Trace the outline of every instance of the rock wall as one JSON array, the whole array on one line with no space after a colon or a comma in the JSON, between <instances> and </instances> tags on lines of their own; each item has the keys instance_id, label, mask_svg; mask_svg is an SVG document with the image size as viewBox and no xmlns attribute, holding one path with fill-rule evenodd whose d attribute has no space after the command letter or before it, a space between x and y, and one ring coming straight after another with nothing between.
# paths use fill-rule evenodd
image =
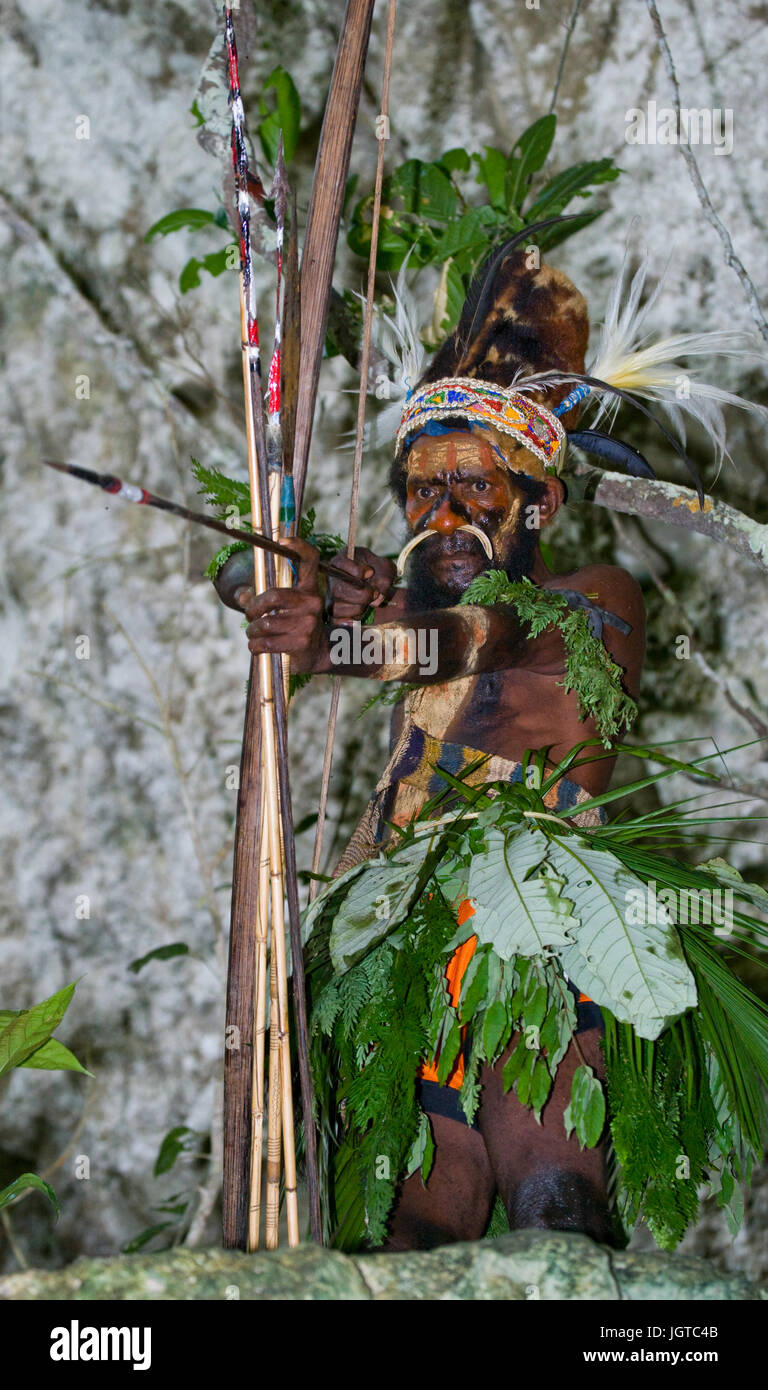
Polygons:
<instances>
[{"instance_id":1,"label":"rock wall","mask_svg":"<svg viewBox=\"0 0 768 1390\"><path fill-rule=\"evenodd\" d=\"M188 256L219 248L221 233L182 234L145 244L144 232L160 215L182 206L216 207L223 170L199 145L190 109L218 26L219 6L194 0L156 6L144 0L7 0L3 65L3 507L0 520L7 554L0 670L4 792L1 802L3 932L2 1007L26 1007L77 977L76 997L60 1034L90 1068L92 1077L16 1071L2 1098L0 1185L23 1168L50 1174L64 1208L54 1228L38 1197L20 1203L9 1219L4 1267L109 1253L156 1221L164 1198L205 1185L219 1075L228 891L246 655L237 617L220 606L202 572L212 550L205 535L160 516L114 505L39 467L41 454L119 473L194 504L190 455L233 472L243 469L236 281L228 273L181 297L177 278ZM656 274L672 256L654 320L659 330L754 327L744 292L704 214L678 148L625 143L627 108L670 104L670 85L646 8L592 0L581 8L564 58L571 6L562 0L426 0L399 8L389 158L431 157L454 144L511 146L520 130L555 101L560 125L551 168L611 153L626 172L599 195L606 215L556 258L588 294L597 321L632 219L639 215ZM765 578L727 550L661 527L638 529L580 505L562 519L552 543L561 569L585 554L630 565L646 586L652 634L639 737L712 736L723 749L753 737L768 700ZM666 0L663 14L685 105L734 111L733 154L702 145L695 153L712 201L755 285L764 286L767 108L752 97L762 88L768 39L759 18L724 3ZM275 62L289 68L303 97L303 132L293 174L304 206L342 6L309 0L257 0L257 38L245 70L251 102ZM340 441L352 424L354 372L338 359L325 366L307 497L324 528L344 531L351 457ZM354 718L366 691L345 693L331 809L330 857L339 849L381 765L387 730L380 716ZM297 820L315 807L328 691L321 679L297 699L292 720L293 780ZM717 481L717 495L765 520L765 433L733 412L730 463ZM765 1199L757 1195L735 1247L714 1216L685 1245L756 1277ZM353 166L364 185L372 180L384 14L377 13ZM366 460L360 538L385 550L399 544L398 522L383 510L385 459ZM727 760L737 799L754 813L768 781L763 748L751 748ZM202 1136L163 1178L152 1177L162 1135L181 1124ZM730 363L720 379L730 389L762 391L762 368ZM632 423L629 434L666 476L680 476L656 438ZM190 954L131 973L129 963L159 945L186 942ZM687 623L712 673L674 657L674 640ZM766 870L758 835L735 848L739 863ZM359 289L364 271L342 252L337 283ZM433 284L426 275L420 290L426 320ZM298 841L305 868L311 851L309 830ZM669 797L697 790L681 779Z\"/></svg>"},{"instance_id":2,"label":"rock wall","mask_svg":"<svg viewBox=\"0 0 768 1390\"><path fill-rule=\"evenodd\" d=\"M80 1259L60 1271L33 1270L0 1278L0 1300L91 1301L239 1300L248 1301L496 1301L757 1301L766 1296L740 1274L723 1274L705 1260L666 1255L611 1252L581 1235L527 1230L486 1242L464 1243L427 1252L354 1257L308 1245L294 1249L252 1255L222 1250L181 1250L111 1259Z\"/></svg>"}]
</instances>

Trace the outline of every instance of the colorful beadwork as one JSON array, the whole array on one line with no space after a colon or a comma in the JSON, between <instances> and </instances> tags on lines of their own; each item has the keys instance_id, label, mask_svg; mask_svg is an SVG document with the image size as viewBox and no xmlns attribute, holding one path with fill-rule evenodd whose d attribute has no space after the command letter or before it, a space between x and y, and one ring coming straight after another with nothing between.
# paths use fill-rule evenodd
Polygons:
<instances>
[{"instance_id":1,"label":"colorful beadwork","mask_svg":"<svg viewBox=\"0 0 768 1390\"><path fill-rule=\"evenodd\" d=\"M432 383L414 392L407 398L397 440L398 449L406 437L431 420L456 416L463 416L489 425L520 440L542 463L548 472L557 473L565 456L565 429L552 412L520 393L471 378L448 378Z\"/></svg>"}]
</instances>

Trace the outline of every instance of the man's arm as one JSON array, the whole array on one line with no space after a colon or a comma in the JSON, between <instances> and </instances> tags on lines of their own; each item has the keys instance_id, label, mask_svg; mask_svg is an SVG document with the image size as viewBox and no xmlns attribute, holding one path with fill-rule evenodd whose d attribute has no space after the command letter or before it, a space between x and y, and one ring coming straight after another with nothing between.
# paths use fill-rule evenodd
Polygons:
<instances>
[{"instance_id":1,"label":"man's arm","mask_svg":"<svg viewBox=\"0 0 768 1390\"><path fill-rule=\"evenodd\" d=\"M233 596L250 621L247 630L249 648L253 654L283 652L290 655L295 673L332 674L427 684L552 658L563 647L559 632L546 632L532 642L526 640L524 627L510 608L471 606L406 613L390 622L391 608L381 608L376 616L388 619L369 626L345 623L323 624L321 598L317 591L317 551L305 541L289 542L299 561L299 575L294 589L272 589L259 596L250 588L240 587Z\"/></svg>"},{"instance_id":2,"label":"man's arm","mask_svg":"<svg viewBox=\"0 0 768 1390\"><path fill-rule=\"evenodd\" d=\"M397 621L390 620L391 608L379 608L375 624L323 623L322 600L317 590L317 551L305 541L291 541L299 563L298 581L293 589L276 589L257 596L251 588L237 590L236 601L249 619L247 633L250 652L283 652L290 655L294 672L343 675L384 681L397 680L425 685L515 667L547 674L564 671L564 646L560 630L551 627L532 640L526 636L527 628L510 607L472 605L397 614ZM626 572L610 566L593 566L570 577L571 586L594 597L595 601L633 626L628 636L606 626L602 637L615 660L628 671L627 688L635 694L644 650L644 613L639 586Z\"/></svg>"}]
</instances>

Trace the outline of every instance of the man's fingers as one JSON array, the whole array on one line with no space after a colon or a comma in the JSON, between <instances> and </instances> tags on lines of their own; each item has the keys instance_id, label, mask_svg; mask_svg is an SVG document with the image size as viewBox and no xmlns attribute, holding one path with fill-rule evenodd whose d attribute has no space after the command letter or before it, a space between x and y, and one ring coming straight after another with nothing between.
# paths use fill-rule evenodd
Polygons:
<instances>
[{"instance_id":1,"label":"man's fingers","mask_svg":"<svg viewBox=\"0 0 768 1390\"><path fill-rule=\"evenodd\" d=\"M359 617L361 612L361 603L359 598L343 601L338 598L334 598L333 609L333 615L334 621L341 622L348 620L353 621Z\"/></svg>"},{"instance_id":2,"label":"man's fingers","mask_svg":"<svg viewBox=\"0 0 768 1390\"><path fill-rule=\"evenodd\" d=\"M318 565L320 557L318 550L306 541L293 538L281 542L296 555L297 563L294 567L297 572L292 591L305 594L317 592Z\"/></svg>"},{"instance_id":3,"label":"man's fingers","mask_svg":"<svg viewBox=\"0 0 768 1390\"><path fill-rule=\"evenodd\" d=\"M265 626L269 620L262 620L249 626L247 633L249 649L254 653L260 651L279 652L291 654L304 652L310 644L312 633L305 629L297 630L296 626L287 627L276 625L272 627Z\"/></svg>"},{"instance_id":4,"label":"man's fingers","mask_svg":"<svg viewBox=\"0 0 768 1390\"><path fill-rule=\"evenodd\" d=\"M310 611L318 615L322 609L322 601L319 596L305 593L292 589L280 588L268 590L261 594L256 594L252 589L239 592L237 598L247 617L252 621L268 613L293 613Z\"/></svg>"}]
</instances>

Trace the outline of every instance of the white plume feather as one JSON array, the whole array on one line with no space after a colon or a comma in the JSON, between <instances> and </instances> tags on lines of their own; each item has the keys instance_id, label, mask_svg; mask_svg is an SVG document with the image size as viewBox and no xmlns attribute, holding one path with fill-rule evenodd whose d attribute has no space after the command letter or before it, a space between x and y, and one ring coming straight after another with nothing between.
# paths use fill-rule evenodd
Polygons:
<instances>
[{"instance_id":1,"label":"white plume feather","mask_svg":"<svg viewBox=\"0 0 768 1390\"><path fill-rule=\"evenodd\" d=\"M596 357L586 373L632 394L660 404L685 443L685 414L696 420L711 439L719 465L727 453L723 406L730 405L747 411L763 421L768 421L768 409L703 380L682 365L678 359L700 356L725 356L766 361L762 353L756 351L753 336L732 330L677 334L651 342L645 325L659 294L664 276L641 309L640 302L647 279L648 257L646 252L627 289L629 249L608 303ZM592 389L600 398L594 425L604 416L612 420L618 408L619 399Z\"/></svg>"},{"instance_id":2,"label":"white plume feather","mask_svg":"<svg viewBox=\"0 0 768 1390\"><path fill-rule=\"evenodd\" d=\"M406 279L408 257L406 257L392 288L395 301L394 318L375 306L371 340L393 369L388 377L386 385L387 394L379 398L389 402L365 423L365 447L376 447L394 439L401 421L404 400L419 380L426 366L427 354L418 332L418 312L415 299Z\"/></svg>"}]
</instances>

